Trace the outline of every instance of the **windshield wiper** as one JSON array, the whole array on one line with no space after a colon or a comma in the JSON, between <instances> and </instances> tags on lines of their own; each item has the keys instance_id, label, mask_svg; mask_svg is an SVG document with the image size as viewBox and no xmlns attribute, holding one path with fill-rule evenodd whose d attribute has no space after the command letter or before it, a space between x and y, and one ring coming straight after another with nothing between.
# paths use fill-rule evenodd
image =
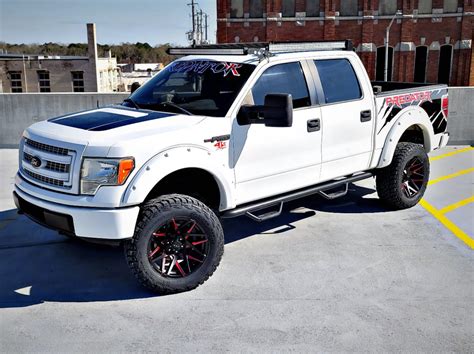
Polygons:
<instances>
[{"instance_id":1,"label":"windshield wiper","mask_svg":"<svg viewBox=\"0 0 474 354\"><path fill-rule=\"evenodd\" d=\"M131 98L127 98L122 102L127 102L131 103L134 107L136 109L140 109L139 105Z\"/></svg>"},{"instance_id":2,"label":"windshield wiper","mask_svg":"<svg viewBox=\"0 0 474 354\"><path fill-rule=\"evenodd\" d=\"M172 107L187 115L193 115L192 113L185 109L179 106L174 103L170 102L160 102L162 103L158 103L154 106L161 106L165 107L167 106Z\"/></svg>"}]
</instances>

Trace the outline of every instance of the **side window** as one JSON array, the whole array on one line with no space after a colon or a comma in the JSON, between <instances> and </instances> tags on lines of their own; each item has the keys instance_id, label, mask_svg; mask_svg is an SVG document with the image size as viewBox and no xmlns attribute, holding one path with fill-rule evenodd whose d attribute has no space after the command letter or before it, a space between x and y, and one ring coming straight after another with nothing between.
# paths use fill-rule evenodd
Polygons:
<instances>
[{"instance_id":1,"label":"side window","mask_svg":"<svg viewBox=\"0 0 474 354\"><path fill-rule=\"evenodd\" d=\"M326 103L333 103L358 99L362 97L362 92L357 78L353 68L349 61L346 59L333 59L329 60L316 60L315 62L319 75L324 93Z\"/></svg>"},{"instance_id":2,"label":"side window","mask_svg":"<svg viewBox=\"0 0 474 354\"><path fill-rule=\"evenodd\" d=\"M253 100L256 105L263 105L265 96L272 93L283 93L292 95L294 108L305 107L311 105L308 89L300 63L295 62L293 63L281 64L273 66L266 70L258 80L252 89Z\"/></svg>"}]
</instances>

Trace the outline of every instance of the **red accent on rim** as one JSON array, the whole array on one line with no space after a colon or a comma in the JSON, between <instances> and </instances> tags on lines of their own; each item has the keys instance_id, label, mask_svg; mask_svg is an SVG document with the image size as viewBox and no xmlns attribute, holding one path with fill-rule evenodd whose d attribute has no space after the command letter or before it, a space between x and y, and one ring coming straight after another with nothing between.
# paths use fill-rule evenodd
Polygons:
<instances>
[{"instance_id":1,"label":"red accent on rim","mask_svg":"<svg viewBox=\"0 0 474 354\"><path fill-rule=\"evenodd\" d=\"M200 263L204 262L190 255L187 255L188 259L196 261Z\"/></svg>"},{"instance_id":2,"label":"red accent on rim","mask_svg":"<svg viewBox=\"0 0 474 354\"><path fill-rule=\"evenodd\" d=\"M177 259L175 264L177 268L183 277L186 275L186 274L180 265Z\"/></svg>"},{"instance_id":3,"label":"red accent on rim","mask_svg":"<svg viewBox=\"0 0 474 354\"><path fill-rule=\"evenodd\" d=\"M160 249L160 248L158 245L157 247L149 256L149 258L152 258Z\"/></svg>"},{"instance_id":4,"label":"red accent on rim","mask_svg":"<svg viewBox=\"0 0 474 354\"><path fill-rule=\"evenodd\" d=\"M204 240L192 242L192 245L195 245L193 246L197 245L202 244L208 241L207 239L205 240Z\"/></svg>"},{"instance_id":5,"label":"red accent on rim","mask_svg":"<svg viewBox=\"0 0 474 354\"><path fill-rule=\"evenodd\" d=\"M153 233L153 235L158 237L162 237L166 236L166 233Z\"/></svg>"},{"instance_id":6,"label":"red accent on rim","mask_svg":"<svg viewBox=\"0 0 474 354\"><path fill-rule=\"evenodd\" d=\"M178 226L174 218L172 218L171 221L173 225L175 231L178 231Z\"/></svg>"}]
</instances>

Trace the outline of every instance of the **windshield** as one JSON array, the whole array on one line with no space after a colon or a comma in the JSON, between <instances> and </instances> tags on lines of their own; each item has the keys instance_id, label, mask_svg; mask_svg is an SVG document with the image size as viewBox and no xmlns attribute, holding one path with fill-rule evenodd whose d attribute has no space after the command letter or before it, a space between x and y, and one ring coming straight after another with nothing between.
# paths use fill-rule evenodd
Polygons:
<instances>
[{"instance_id":1,"label":"windshield","mask_svg":"<svg viewBox=\"0 0 474 354\"><path fill-rule=\"evenodd\" d=\"M182 113L220 117L225 116L239 92L255 68L254 65L238 63L203 60L187 60L174 62L151 79L146 84L131 95L126 105L132 104L138 108L175 112Z\"/></svg>"}]
</instances>

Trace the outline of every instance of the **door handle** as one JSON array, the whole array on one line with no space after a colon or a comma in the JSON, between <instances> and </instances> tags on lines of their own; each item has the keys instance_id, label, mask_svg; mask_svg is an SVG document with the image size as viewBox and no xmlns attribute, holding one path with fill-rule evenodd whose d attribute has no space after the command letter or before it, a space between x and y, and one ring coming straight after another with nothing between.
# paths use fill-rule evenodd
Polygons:
<instances>
[{"instance_id":1,"label":"door handle","mask_svg":"<svg viewBox=\"0 0 474 354\"><path fill-rule=\"evenodd\" d=\"M371 120L371 110L364 110L366 111L362 111L360 117L360 121L362 122L366 122Z\"/></svg>"},{"instance_id":2,"label":"door handle","mask_svg":"<svg viewBox=\"0 0 474 354\"><path fill-rule=\"evenodd\" d=\"M307 121L307 131L310 132L319 131L320 129L320 119L312 119Z\"/></svg>"}]
</instances>

